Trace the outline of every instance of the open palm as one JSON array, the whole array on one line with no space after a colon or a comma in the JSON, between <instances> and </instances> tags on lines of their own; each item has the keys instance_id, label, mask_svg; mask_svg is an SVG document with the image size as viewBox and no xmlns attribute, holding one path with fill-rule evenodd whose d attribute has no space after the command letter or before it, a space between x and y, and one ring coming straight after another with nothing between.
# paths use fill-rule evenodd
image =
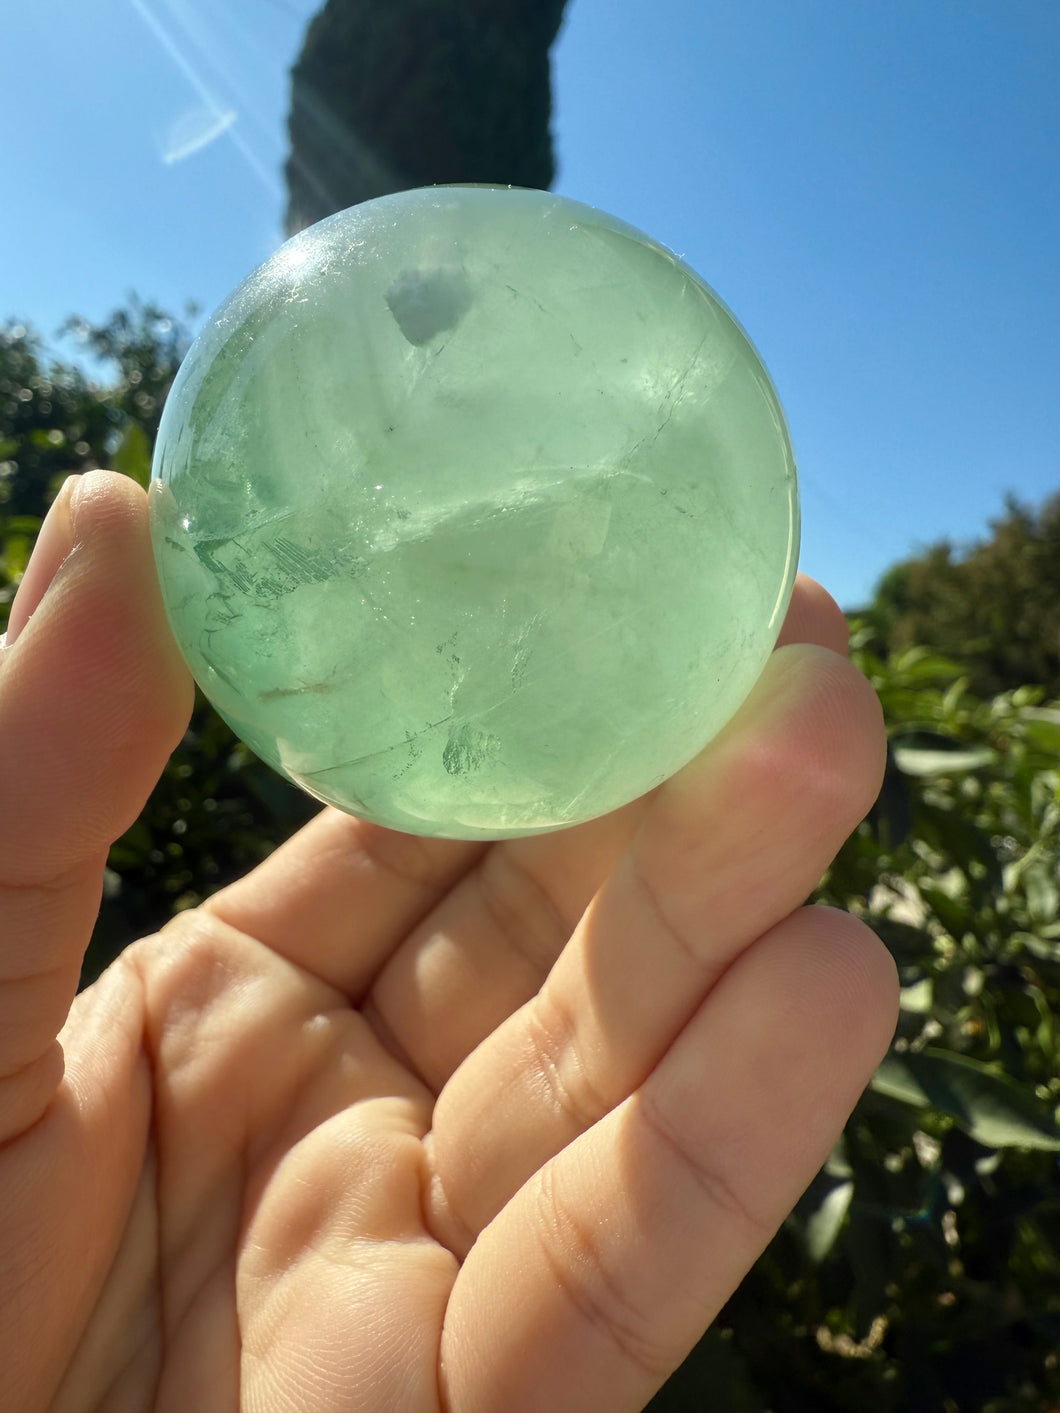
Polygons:
<instances>
[{"instance_id":1,"label":"open palm","mask_svg":"<svg viewBox=\"0 0 1060 1413\"><path fill-rule=\"evenodd\" d=\"M129 950L69 1008L110 842L134 818L188 717L191 687L165 627L150 556L143 493L124 479L94 472L57 502L15 606L0 663L0 1351L8 1407L24 1410L409 1410L639 1410L689 1350L759 1254L825 1157L889 1039L895 1016L895 972L883 948L854 918L801 904L876 792L882 760L880 716L870 689L843 657L844 623L825 594L800 581L785 636L749 703L699 759L643 802L566 832L491 845L413 839L326 810L255 872Z\"/></svg>"}]
</instances>

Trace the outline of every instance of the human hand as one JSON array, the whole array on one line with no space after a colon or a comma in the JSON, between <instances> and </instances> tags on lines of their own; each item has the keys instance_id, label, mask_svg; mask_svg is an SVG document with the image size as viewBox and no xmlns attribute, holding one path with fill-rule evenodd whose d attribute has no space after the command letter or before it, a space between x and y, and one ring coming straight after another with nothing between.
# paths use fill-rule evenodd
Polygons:
<instances>
[{"instance_id":1,"label":"human hand","mask_svg":"<svg viewBox=\"0 0 1060 1413\"><path fill-rule=\"evenodd\" d=\"M5 1408L24 1410L403 1410L639 1410L690 1349L752 1264L824 1160L889 1041L897 1011L895 970L883 946L851 916L801 905L877 792L884 757L879 708L869 686L843 656L846 623L822 590L800 579L781 647L743 710L697 760L645 801L570 831L488 845L404 837L327 810L253 873L128 951L70 1006L98 903L106 847L133 821L189 717L192 687L166 628L152 562L143 493L126 478L91 472L59 497L16 602L0 664L0 1350Z\"/></svg>"}]
</instances>

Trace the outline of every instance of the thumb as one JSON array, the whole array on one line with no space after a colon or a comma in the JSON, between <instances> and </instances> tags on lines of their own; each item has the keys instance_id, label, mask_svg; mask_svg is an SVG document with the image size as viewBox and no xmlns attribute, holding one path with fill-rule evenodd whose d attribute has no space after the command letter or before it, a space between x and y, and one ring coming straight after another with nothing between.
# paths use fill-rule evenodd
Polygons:
<instances>
[{"instance_id":1,"label":"thumb","mask_svg":"<svg viewBox=\"0 0 1060 1413\"><path fill-rule=\"evenodd\" d=\"M150 546L146 494L128 478L104 471L70 478L51 507L11 611L7 640L0 654L0 1144L38 1119L61 1079L62 1061L56 1039L70 1006L99 903L103 867L109 845L133 822L187 724L194 690L166 623Z\"/></svg>"}]
</instances>

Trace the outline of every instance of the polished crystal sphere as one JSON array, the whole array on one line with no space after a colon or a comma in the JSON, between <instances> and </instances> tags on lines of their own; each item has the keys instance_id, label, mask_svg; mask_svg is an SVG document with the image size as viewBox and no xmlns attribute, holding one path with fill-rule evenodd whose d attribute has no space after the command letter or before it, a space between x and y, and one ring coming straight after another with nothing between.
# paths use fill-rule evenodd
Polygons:
<instances>
[{"instance_id":1,"label":"polished crystal sphere","mask_svg":"<svg viewBox=\"0 0 1060 1413\"><path fill-rule=\"evenodd\" d=\"M194 343L172 388L158 437L150 499L155 552L170 623L197 680L222 716L257 754L321 801L403 831L455 837L504 837L568 826L616 808L656 786L694 756L740 706L773 648L793 584L799 539L795 466L782 412L769 378L743 331L703 281L668 250L615 218L557 195L530 190L459 187L414 190L366 203L321 222L288 242L230 296Z\"/></svg>"}]
</instances>

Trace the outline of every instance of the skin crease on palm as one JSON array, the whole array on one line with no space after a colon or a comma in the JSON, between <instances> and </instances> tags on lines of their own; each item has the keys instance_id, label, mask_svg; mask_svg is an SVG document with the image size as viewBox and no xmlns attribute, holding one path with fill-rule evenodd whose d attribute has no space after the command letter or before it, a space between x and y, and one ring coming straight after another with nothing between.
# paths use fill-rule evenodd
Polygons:
<instances>
[{"instance_id":1,"label":"skin crease on palm","mask_svg":"<svg viewBox=\"0 0 1060 1413\"><path fill-rule=\"evenodd\" d=\"M4 1407L28 1413L350 1409L405 1412L641 1409L710 1323L823 1162L894 1031L898 987L889 954L855 918L803 903L877 792L885 753L879 704L846 656L843 616L820 587L800 578L780 646L746 706L699 758L644 801L574 830L489 845L404 837L327 810L251 875L128 950L95 985L73 1000L109 843L133 821L187 723L193 689L166 628L151 557L144 492L124 478L98 471L67 483L19 590L0 660L0 1352Z\"/></svg>"}]
</instances>

